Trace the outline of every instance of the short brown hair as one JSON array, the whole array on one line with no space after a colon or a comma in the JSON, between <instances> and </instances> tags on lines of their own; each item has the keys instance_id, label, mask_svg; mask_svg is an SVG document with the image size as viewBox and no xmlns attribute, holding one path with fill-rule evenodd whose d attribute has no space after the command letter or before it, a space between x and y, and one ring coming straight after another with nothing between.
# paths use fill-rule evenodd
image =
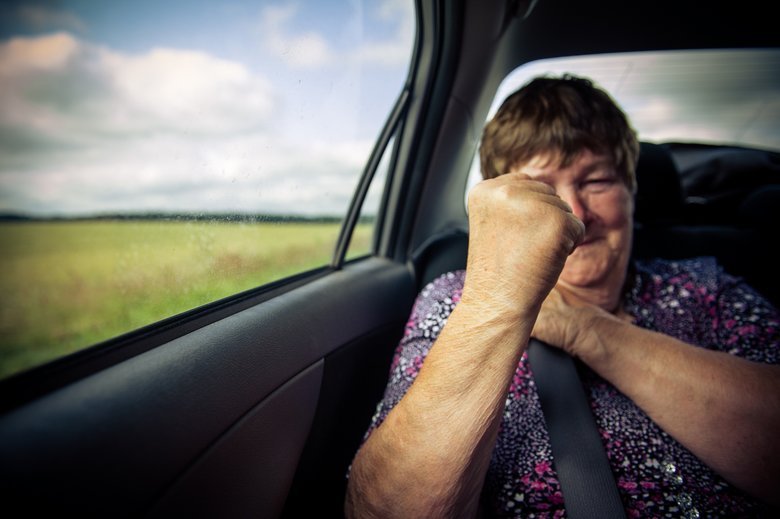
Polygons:
<instances>
[{"instance_id":1,"label":"short brown hair","mask_svg":"<svg viewBox=\"0 0 780 519\"><path fill-rule=\"evenodd\" d=\"M632 192L636 190L635 169L639 148L638 139L626 116L609 94L594 85L592 81L566 74L559 78L541 77L535 78L508 97L490 122L484 128L480 150L480 159L483 178L492 178L505 173L540 154L549 153L558 158L562 167L568 166L584 149L611 157L617 172Z\"/></svg>"}]
</instances>

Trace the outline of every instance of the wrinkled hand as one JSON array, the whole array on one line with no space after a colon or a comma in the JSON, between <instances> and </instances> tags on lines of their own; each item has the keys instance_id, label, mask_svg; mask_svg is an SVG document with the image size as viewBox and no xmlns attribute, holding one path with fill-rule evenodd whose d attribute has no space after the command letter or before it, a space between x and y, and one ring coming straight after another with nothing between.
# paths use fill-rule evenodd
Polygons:
<instances>
[{"instance_id":1,"label":"wrinkled hand","mask_svg":"<svg viewBox=\"0 0 780 519\"><path fill-rule=\"evenodd\" d=\"M545 299L533 329L532 336L548 344L562 349L571 355L576 356L576 347L582 343L582 333L587 327L586 323L588 314L592 314L599 311L597 307L573 300L573 296L569 296L570 301L566 300L560 288L554 288Z\"/></svg>"},{"instance_id":2,"label":"wrinkled hand","mask_svg":"<svg viewBox=\"0 0 780 519\"><path fill-rule=\"evenodd\" d=\"M555 284L568 256L583 238L585 225L573 214L569 205L556 195L552 187L520 173L511 173L481 182L469 193L469 214L470 238L467 275L463 298L482 302L493 312L507 311L526 316L534 315Z\"/></svg>"},{"instance_id":3,"label":"wrinkled hand","mask_svg":"<svg viewBox=\"0 0 780 519\"><path fill-rule=\"evenodd\" d=\"M583 358L599 346L593 342L599 335L599 324L619 322L631 319L623 316L616 316L594 305L581 300L561 287L556 286L549 294L543 303L532 332L532 336L552 346L560 348L573 356Z\"/></svg>"}]
</instances>

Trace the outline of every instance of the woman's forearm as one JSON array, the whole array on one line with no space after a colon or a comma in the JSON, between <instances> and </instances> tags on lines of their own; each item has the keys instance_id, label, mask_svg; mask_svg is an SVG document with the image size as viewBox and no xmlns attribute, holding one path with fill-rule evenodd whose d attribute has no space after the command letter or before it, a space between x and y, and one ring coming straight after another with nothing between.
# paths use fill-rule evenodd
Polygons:
<instances>
[{"instance_id":1,"label":"woman's forearm","mask_svg":"<svg viewBox=\"0 0 780 519\"><path fill-rule=\"evenodd\" d=\"M586 227L550 186L517 172L484 181L473 188L469 195L469 235L468 270L461 298L409 390L362 446L353 463L348 490L347 509L348 515L393 517L474 516L500 422L508 388L546 295L553 287L570 253L582 239Z\"/></svg>"},{"instance_id":2,"label":"woman's forearm","mask_svg":"<svg viewBox=\"0 0 780 519\"><path fill-rule=\"evenodd\" d=\"M779 504L776 489L780 487L780 447L777 442L780 432L780 367L753 362L724 353L692 346L666 335L643 329L609 316L599 315L590 326L586 347L578 349L577 354L584 362L635 402L651 419L705 463L736 486L768 502Z\"/></svg>"},{"instance_id":3,"label":"woman's forearm","mask_svg":"<svg viewBox=\"0 0 780 519\"><path fill-rule=\"evenodd\" d=\"M517 316L494 316L486 321L480 317L485 314L463 302L453 312L440 336L432 348L417 378L405 396L367 440L355 458L350 475L347 504L348 516L404 517L472 516L476 513L479 497L496 437L509 384L528 340L532 323Z\"/></svg>"}]
</instances>

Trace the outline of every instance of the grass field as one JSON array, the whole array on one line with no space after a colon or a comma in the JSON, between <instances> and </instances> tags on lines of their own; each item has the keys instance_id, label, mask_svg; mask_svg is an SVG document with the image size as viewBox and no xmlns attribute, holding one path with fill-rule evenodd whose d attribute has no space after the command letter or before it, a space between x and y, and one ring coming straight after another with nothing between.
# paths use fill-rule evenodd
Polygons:
<instances>
[{"instance_id":1,"label":"grass field","mask_svg":"<svg viewBox=\"0 0 780 519\"><path fill-rule=\"evenodd\" d=\"M84 221L0 223L0 335L0 378L129 331L233 294L300 272L327 264L331 258L340 224L322 223L235 223L157 220L153 221ZM350 251L368 251L371 226L358 227Z\"/></svg>"}]
</instances>

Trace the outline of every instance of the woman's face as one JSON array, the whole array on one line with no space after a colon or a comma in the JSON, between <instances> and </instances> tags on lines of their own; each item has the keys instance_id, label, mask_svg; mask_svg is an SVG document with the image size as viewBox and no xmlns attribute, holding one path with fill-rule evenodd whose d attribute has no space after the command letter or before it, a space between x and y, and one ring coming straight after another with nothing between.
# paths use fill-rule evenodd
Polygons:
<instances>
[{"instance_id":1,"label":"woman's face","mask_svg":"<svg viewBox=\"0 0 780 519\"><path fill-rule=\"evenodd\" d=\"M557 166L558 161L550 159L550 155L539 155L515 170L552 186L558 195L570 205L575 215L584 222L586 229L584 240L569 257L559 278L559 283L579 288L605 289L614 294L618 293L622 288L630 255L633 225L633 197L628 188L617 174L609 157L595 154L586 149L571 165L564 168Z\"/></svg>"}]
</instances>

